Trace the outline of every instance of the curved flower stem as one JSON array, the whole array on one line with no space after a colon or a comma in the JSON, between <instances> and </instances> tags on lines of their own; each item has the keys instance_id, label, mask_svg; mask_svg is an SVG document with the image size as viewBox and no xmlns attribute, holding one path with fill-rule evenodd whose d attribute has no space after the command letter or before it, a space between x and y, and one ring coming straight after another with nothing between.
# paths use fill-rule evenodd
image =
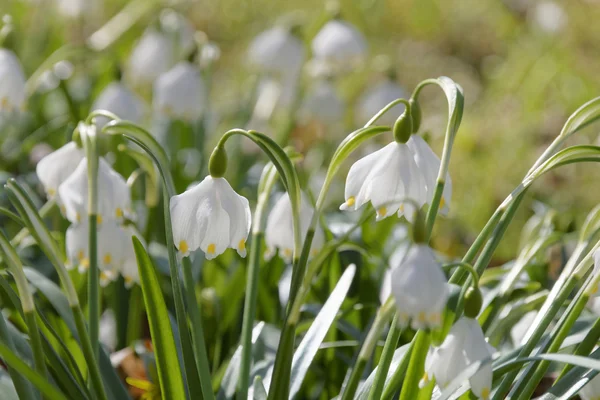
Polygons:
<instances>
[{"instance_id":1,"label":"curved flower stem","mask_svg":"<svg viewBox=\"0 0 600 400\"><path fill-rule=\"evenodd\" d=\"M341 394L341 400L348 400L353 398L366 365L370 358L375 348L383 330L396 311L394 302L392 297L390 296L383 306L379 310L362 346L349 378Z\"/></svg>"},{"instance_id":2,"label":"curved flower stem","mask_svg":"<svg viewBox=\"0 0 600 400\"><path fill-rule=\"evenodd\" d=\"M431 335L427 332L423 330L419 330L413 339L414 344L409 363L407 372L399 399L402 400L413 400L417 398L417 394L419 390L419 381L424 374L425 362L431 340Z\"/></svg>"},{"instance_id":3,"label":"curved flower stem","mask_svg":"<svg viewBox=\"0 0 600 400\"><path fill-rule=\"evenodd\" d=\"M371 391L369 395L369 400L377 400L381 399L383 390L391 362L402 331L397 324L397 315L395 315L392 321L390 330L387 337L381 358L377 367L377 370Z\"/></svg>"},{"instance_id":4,"label":"curved flower stem","mask_svg":"<svg viewBox=\"0 0 600 400\"><path fill-rule=\"evenodd\" d=\"M457 263L452 263L444 265L443 266L442 268L445 269L460 268L464 270L470 274L473 282L473 287L476 288L478 287L479 277L479 275L472 265L468 263L464 262L455 262Z\"/></svg>"}]
</instances>

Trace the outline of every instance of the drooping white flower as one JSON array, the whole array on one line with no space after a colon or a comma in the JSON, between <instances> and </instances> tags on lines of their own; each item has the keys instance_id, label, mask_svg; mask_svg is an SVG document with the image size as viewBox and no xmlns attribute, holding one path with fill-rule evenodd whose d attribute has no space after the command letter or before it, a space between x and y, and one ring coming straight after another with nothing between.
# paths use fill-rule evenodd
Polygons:
<instances>
[{"instance_id":1,"label":"drooping white flower","mask_svg":"<svg viewBox=\"0 0 600 400\"><path fill-rule=\"evenodd\" d=\"M120 225L116 221L108 220L98 226L97 235L98 261L98 266L100 270L100 283L104 286L118 277L118 269L122 264L124 259L126 244L130 241L130 237ZM66 251L68 259L67 267L76 268L82 273L88 270L90 265L89 254L89 226L87 220L82 220L81 223L73 224L67 229L66 236Z\"/></svg>"},{"instance_id":2,"label":"drooping white flower","mask_svg":"<svg viewBox=\"0 0 600 400\"><path fill-rule=\"evenodd\" d=\"M99 7L98 0L56 0L57 9L61 15L71 18L78 18L91 13L95 9Z\"/></svg>"},{"instance_id":3,"label":"drooping white flower","mask_svg":"<svg viewBox=\"0 0 600 400\"><path fill-rule=\"evenodd\" d=\"M540 1L532 8L530 18L535 25L543 31L549 34L556 34L563 30L567 24L568 18L563 8L559 3L552 1Z\"/></svg>"},{"instance_id":4,"label":"drooping white flower","mask_svg":"<svg viewBox=\"0 0 600 400\"><path fill-rule=\"evenodd\" d=\"M402 327L410 325L415 329L430 328L438 327L441 323L441 317L447 301L449 293L447 281L440 264L436 261L435 256L431 248L424 244L413 244L403 260L397 265L392 265L391 280L391 292L395 299L398 311L399 323Z\"/></svg>"},{"instance_id":5,"label":"drooping white flower","mask_svg":"<svg viewBox=\"0 0 600 400\"><path fill-rule=\"evenodd\" d=\"M194 37L195 29L191 22L183 15L170 9L166 9L161 12L160 19L161 27L168 35L176 38L176 42L178 49L178 53L182 56L186 56L194 49L195 45Z\"/></svg>"},{"instance_id":6,"label":"drooping white flower","mask_svg":"<svg viewBox=\"0 0 600 400\"><path fill-rule=\"evenodd\" d=\"M98 204L97 214L99 222L108 219L120 220L125 215L131 212L131 200L129 188L123 177L111 168L109 164L103 158L99 158L97 182ZM58 189L60 199L65 208L65 212L67 219L73 223L78 223L87 218L88 212L88 172L87 159L83 158L73 173L62 183Z\"/></svg>"},{"instance_id":7,"label":"drooping white flower","mask_svg":"<svg viewBox=\"0 0 600 400\"><path fill-rule=\"evenodd\" d=\"M388 104L393 101L400 98L406 98L406 93L403 88L394 81L386 77L385 80L369 88L366 92L362 94L358 101L356 109L356 120L357 124L362 125L366 124L370 119ZM398 117L401 115L405 108L404 104L398 104L385 113L377 122L378 125L385 125L392 126Z\"/></svg>"},{"instance_id":8,"label":"drooping white flower","mask_svg":"<svg viewBox=\"0 0 600 400\"><path fill-rule=\"evenodd\" d=\"M148 84L153 82L161 74L169 70L173 64L174 54L174 49L173 42L164 34L152 29L150 29L145 32L137 43L130 56L128 65L129 69L128 72L131 79L138 84Z\"/></svg>"},{"instance_id":9,"label":"drooping white flower","mask_svg":"<svg viewBox=\"0 0 600 400\"><path fill-rule=\"evenodd\" d=\"M274 27L259 34L251 43L248 52L249 62L264 72L282 75L291 71L296 72L300 71L305 58L305 51L302 41L286 27Z\"/></svg>"},{"instance_id":10,"label":"drooping white flower","mask_svg":"<svg viewBox=\"0 0 600 400\"><path fill-rule=\"evenodd\" d=\"M143 115L144 105L137 95L136 95L120 81L115 81L106 86L96 99L92 106L92 111L97 110L105 110L113 113L122 119L128 120L138 124L141 120ZM102 128L109 120L104 117L97 117L96 122L98 129Z\"/></svg>"},{"instance_id":11,"label":"drooping white flower","mask_svg":"<svg viewBox=\"0 0 600 400\"><path fill-rule=\"evenodd\" d=\"M294 234L291 202L288 194L284 193L275 204L268 217L265 232L265 240L267 248L265 256L269 260L275 253L278 249L280 255L286 262L290 262L293 254L294 242ZM303 240L308 230L313 212L313 208L304 194L302 194L300 208L300 231ZM313 256L321 249L324 243L324 234L321 228L317 227L311 246L310 255Z\"/></svg>"},{"instance_id":12,"label":"drooping white flower","mask_svg":"<svg viewBox=\"0 0 600 400\"><path fill-rule=\"evenodd\" d=\"M427 190L425 178L418 166L408 145L397 142L392 142L383 148L357 161L350 169L347 177L345 191L345 202L340 207L341 211L351 209L356 210L370 200L377 213L377 221L399 212L398 216L406 215L409 219L413 217L414 205L405 201L409 199L421 206L427 202Z\"/></svg>"},{"instance_id":13,"label":"drooping white flower","mask_svg":"<svg viewBox=\"0 0 600 400\"><path fill-rule=\"evenodd\" d=\"M308 92L301 106L300 112L304 119L311 120L315 120L326 125L331 125L339 123L343 119L344 109L344 103L337 93L332 83L326 80L320 80L315 83Z\"/></svg>"},{"instance_id":14,"label":"drooping white flower","mask_svg":"<svg viewBox=\"0 0 600 400\"><path fill-rule=\"evenodd\" d=\"M221 50L215 42L209 41L202 45L199 54L199 63L201 68L206 68L218 61L221 55Z\"/></svg>"},{"instance_id":15,"label":"drooping white flower","mask_svg":"<svg viewBox=\"0 0 600 400\"><path fill-rule=\"evenodd\" d=\"M441 346L433 349L429 352L426 363L426 373L420 385L428 384L430 377L435 377L437 383L442 389L453 380L471 364L491 358L495 350L486 342L482 329L476 320L468 317L461 317L453 326ZM488 363L479 369L469 380L472 392L480 399L485 400L489 399L490 392L492 385L492 365Z\"/></svg>"},{"instance_id":16,"label":"drooping white flower","mask_svg":"<svg viewBox=\"0 0 600 400\"><path fill-rule=\"evenodd\" d=\"M188 121L193 121L200 118L204 110L206 101L205 86L198 69L191 63L186 61L179 63L173 68L159 76L154 85L153 96L153 107L155 112L164 114L172 118L181 119Z\"/></svg>"},{"instance_id":17,"label":"drooping white flower","mask_svg":"<svg viewBox=\"0 0 600 400\"><path fill-rule=\"evenodd\" d=\"M187 256L191 252L199 248L205 253L205 257L210 260L221 254L228 248L236 249L240 256L246 257L246 242L251 223L251 216L248 200L234 191L225 178L215 178L209 175L201 182L193 188L179 195L173 196L170 201L173 236L176 247L183 256Z\"/></svg>"},{"instance_id":18,"label":"drooping white flower","mask_svg":"<svg viewBox=\"0 0 600 400\"><path fill-rule=\"evenodd\" d=\"M333 19L325 24L317 34L312 42L312 50L315 61L325 64L334 70L348 70L364 60L367 53L367 43L364 35L351 24L339 19Z\"/></svg>"},{"instance_id":19,"label":"drooping white flower","mask_svg":"<svg viewBox=\"0 0 600 400\"><path fill-rule=\"evenodd\" d=\"M8 49L0 48L0 114L21 110L25 107L25 76L20 62L16 55Z\"/></svg>"},{"instance_id":20,"label":"drooping white flower","mask_svg":"<svg viewBox=\"0 0 600 400\"><path fill-rule=\"evenodd\" d=\"M70 176L80 163L85 156L84 150L78 147L75 142L70 142L55 151L42 158L36 166L36 173L49 199L55 199L60 185Z\"/></svg>"},{"instance_id":21,"label":"drooping white flower","mask_svg":"<svg viewBox=\"0 0 600 400\"><path fill-rule=\"evenodd\" d=\"M588 382L583 388L579 390L578 395L583 400L596 400L600 398L600 375L597 375Z\"/></svg>"},{"instance_id":22,"label":"drooping white flower","mask_svg":"<svg viewBox=\"0 0 600 400\"><path fill-rule=\"evenodd\" d=\"M131 225L123 227L125 233L126 239L124 244L122 261L118 268L120 273L124 279L125 288L130 288L135 284L140 282L137 260L133 246L132 237L135 236L145 245L142 237Z\"/></svg>"},{"instance_id":23,"label":"drooping white flower","mask_svg":"<svg viewBox=\"0 0 600 400\"><path fill-rule=\"evenodd\" d=\"M437 184L437 178L441 162L436 154L421 136L413 134L407 142L408 147L412 150L415 161L424 177L427 190L427 202L431 204ZM441 200L439 206L441 214L448 212L452 194L452 182L449 174L447 174Z\"/></svg>"}]
</instances>

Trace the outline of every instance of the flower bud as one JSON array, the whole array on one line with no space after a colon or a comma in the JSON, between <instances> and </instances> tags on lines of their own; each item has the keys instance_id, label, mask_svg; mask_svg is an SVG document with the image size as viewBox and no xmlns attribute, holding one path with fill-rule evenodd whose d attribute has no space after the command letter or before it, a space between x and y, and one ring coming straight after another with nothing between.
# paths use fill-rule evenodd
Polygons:
<instances>
[{"instance_id":1,"label":"flower bud","mask_svg":"<svg viewBox=\"0 0 600 400\"><path fill-rule=\"evenodd\" d=\"M466 292L464 299L464 315L469 318L477 318L482 306L483 300L481 292L479 288L469 287Z\"/></svg>"},{"instance_id":2,"label":"flower bud","mask_svg":"<svg viewBox=\"0 0 600 400\"><path fill-rule=\"evenodd\" d=\"M396 121L393 128L394 137L397 142L402 143L406 143L409 139L413 131L413 124L411 114L409 109L406 109L400 116Z\"/></svg>"},{"instance_id":3,"label":"flower bud","mask_svg":"<svg viewBox=\"0 0 600 400\"><path fill-rule=\"evenodd\" d=\"M223 146L217 145L213 151L209 160L209 172L211 176L215 178L219 178L223 177L226 171L227 167L227 155L225 150Z\"/></svg>"},{"instance_id":4,"label":"flower bud","mask_svg":"<svg viewBox=\"0 0 600 400\"><path fill-rule=\"evenodd\" d=\"M412 132L415 133L419 130L422 118L422 112L420 106L418 102L415 98L411 98L409 101L409 106L411 111L412 127Z\"/></svg>"}]
</instances>

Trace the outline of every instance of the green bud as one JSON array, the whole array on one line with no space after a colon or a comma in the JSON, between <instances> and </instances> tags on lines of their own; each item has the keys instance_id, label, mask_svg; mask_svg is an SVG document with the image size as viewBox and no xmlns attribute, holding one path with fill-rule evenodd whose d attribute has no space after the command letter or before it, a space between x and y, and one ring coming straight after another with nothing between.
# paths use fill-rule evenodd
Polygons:
<instances>
[{"instance_id":1,"label":"green bud","mask_svg":"<svg viewBox=\"0 0 600 400\"><path fill-rule=\"evenodd\" d=\"M75 142L78 148L83 148L83 144L82 140L81 135L78 129L73 130L72 141Z\"/></svg>"},{"instance_id":2,"label":"green bud","mask_svg":"<svg viewBox=\"0 0 600 400\"><path fill-rule=\"evenodd\" d=\"M475 318L479 315L483 302L482 294L479 288L469 287L465 293L464 302L464 315L469 318Z\"/></svg>"},{"instance_id":3,"label":"green bud","mask_svg":"<svg viewBox=\"0 0 600 400\"><path fill-rule=\"evenodd\" d=\"M412 124L412 132L415 133L419 130L422 118L422 112L420 106L418 102L415 98L411 98L409 101L410 108L411 110Z\"/></svg>"},{"instance_id":4,"label":"green bud","mask_svg":"<svg viewBox=\"0 0 600 400\"><path fill-rule=\"evenodd\" d=\"M413 239L414 243L426 243L426 220L425 213L421 210L417 210L415 215L412 233L413 233Z\"/></svg>"},{"instance_id":5,"label":"green bud","mask_svg":"<svg viewBox=\"0 0 600 400\"><path fill-rule=\"evenodd\" d=\"M396 121L393 128L394 138L397 142L404 143L408 141L410 137L413 132L413 127L410 109L406 109L400 116Z\"/></svg>"},{"instance_id":6,"label":"green bud","mask_svg":"<svg viewBox=\"0 0 600 400\"><path fill-rule=\"evenodd\" d=\"M223 146L217 145L213 151L210 157L209 162L209 172L212 177L217 178L223 177L226 171L227 167L227 155Z\"/></svg>"}]
</instances>

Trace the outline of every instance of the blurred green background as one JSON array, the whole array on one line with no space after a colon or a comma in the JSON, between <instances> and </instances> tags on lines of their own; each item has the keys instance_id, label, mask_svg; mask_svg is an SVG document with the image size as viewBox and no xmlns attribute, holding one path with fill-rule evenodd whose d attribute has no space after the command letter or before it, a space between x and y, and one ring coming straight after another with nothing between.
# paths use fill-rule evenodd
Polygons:
<instances>
[{"instance_id":1,"label":"blurred green background","mask_svg":"<svg viewBox=\"0 0 600 400\"><path fill-rule=\"evenodd\" d=\"M465 112L452 157L450 168L454 189L450 215L439 224L434 247L458 256L473 239L497 206L518 183L530 166L557 134L568 117L577 107L599 94L600 46L600 0L575 0L560 2L525 0L341 0L341 15L364 33L369 43L369 58L364 68L355 70L338 84L348 107L343 132L349 133L358 127L352 114L355 101L362 91L381 77L379 55L389 56L400 83L410 93L417 83L428 78L446 75L462 85L465 95ZM68 43L75 48L85 45L89 37L103 27L114 42L99 52L87 52L74 58L76 73L90 75L89 97L81 100L83 110L113 77L115 66L123 65L135 41L147 26L155 23L161 9L168 6L180 12L221 48L221 57L211 69L211 107L219 112L218 124L208 132L208 149L222 132L237 125L252 83L253 73L246 63L246 50L252 38L284 17L292 17L302 23L302 34L308 44L326 18L324 1L221 0L162 2L141 0L132 2L91 0L93 9L76 19L60 16L56 2L67 4L71 1L3 0L0 5L0 13L12 15L14 30L4 45L17 52L28 77L56 50ZM596 183L600 177L596 167L590 164L565 167L548 175L533 187L497 254L497 263L515 253L520 229L532 212L533 201L541 201L557 209L562 225L580 224L586 214L598 201ZM19 126L20 133L9 142L10 130L1 133L0 167L13 175L33 171L33 161L25 156L39 140L28 143L26 137L50 120L46 108L61 107L59 98L37 92L28 102L30 117ZM447 107L441 92L428 88L422 94L423 128L436 151L441 152ZM313 152L322 142L305 139L311 135L310 127L293 131L294 139L303 152ZM66 131L57 129L42 138L54 147L66 141ZM596 142L596 131L590 127L570 140L579 143ZM342 140L340 135L326 132L323 142L330 146ZM123 17L110 25L104 26L115 14ZM307 170L315 172L321 165L306 165ZM132 26L121 34L118 27ZM304 76L304 84L310 83L310 77ZM139 91L149 101L148 92Z\"/></svg>"}]
</instances>

